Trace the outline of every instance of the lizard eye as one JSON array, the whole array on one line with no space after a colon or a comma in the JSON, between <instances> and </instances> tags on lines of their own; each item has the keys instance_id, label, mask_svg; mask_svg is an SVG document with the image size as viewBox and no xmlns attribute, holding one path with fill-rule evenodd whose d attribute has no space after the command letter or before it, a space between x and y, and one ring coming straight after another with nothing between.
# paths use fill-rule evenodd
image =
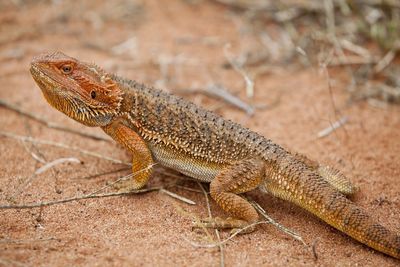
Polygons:
<instances>
[{"instance_id":1,"label":"lizard eye","mask_svg":"<svg viewBox=\"0 0 400 267\"><path fill-rule=\"evenodd\" d=\"M95 91L91 91L91 98L94 99L96 98L96 92Z\"/></svg>"},{"instance_id":2,"label":"lizard eye","mask_svg":"<svg viewBox=\"0 0 400 267\"><path fill-rule=\"evenodd\" d=\"M72 71L72 66L67 64L68 65L63 65L61 68L62 72L65 74L70 74Z\"/></svg>"}]
</instances>

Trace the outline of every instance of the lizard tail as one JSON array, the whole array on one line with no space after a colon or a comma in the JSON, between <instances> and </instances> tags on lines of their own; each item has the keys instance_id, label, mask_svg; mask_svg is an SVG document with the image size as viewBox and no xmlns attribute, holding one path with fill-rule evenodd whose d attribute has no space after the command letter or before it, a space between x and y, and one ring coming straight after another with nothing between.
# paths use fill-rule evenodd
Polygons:
<instances>
[{"instance_id":1,"label":"lizard tail","mask_svg":"<svg viewBox=\"0 0 400 267\"><path fill-rule=\"evenodd\" d=\"M357 240L368 246L400 260L400 234L394 232L387 229L381 225L362 209L355 204L334 188L316 172L307 167L304 163L298 161L292 158L278 160L279 164L267 164L266 173L267 180L264 185L266 190L272 194L278 197L294 203L314 214L327 223Z\"/></svg>"}]
</instances>

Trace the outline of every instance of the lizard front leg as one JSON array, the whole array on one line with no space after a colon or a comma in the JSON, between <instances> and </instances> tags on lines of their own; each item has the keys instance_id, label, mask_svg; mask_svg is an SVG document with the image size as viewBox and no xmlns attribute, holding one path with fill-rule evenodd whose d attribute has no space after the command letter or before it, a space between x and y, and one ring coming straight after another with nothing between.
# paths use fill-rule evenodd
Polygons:
<instances>
[{"instance_id":1,"label":"lizard front leg","mask_svg":"<svg viewBox=\"0 0 400 267\"><path fill-rule=\"evenodd\" d=\"M118 188L126 190L134 190L142 188L146 184L150 177L152 170L153 161L151 153L146 143L136 132L119 121L116 121L106 126L101 128L116 141L121 144L132 153L132 169L133 175L132 179L122 182L118 184Z\"/></svg>"},{"instance_id":2,"label":"lizard front leg","mask_svg":"<svg viewBox=\"0 0 400 267\"><path fill-rule=\"evenodd\" d=\"M261 183L265 173L264 161L260 159L246 159L229 166L222 170L213 180L210 185L210 195L224 211L225 211L233 218L223 219L217 218L214 220L210 220L205 225L206 227L221 228L242 228L258 220L258 213L250 203L245 199L238 195L239 194L253 190Z\"/></svg>"}]
</instances>

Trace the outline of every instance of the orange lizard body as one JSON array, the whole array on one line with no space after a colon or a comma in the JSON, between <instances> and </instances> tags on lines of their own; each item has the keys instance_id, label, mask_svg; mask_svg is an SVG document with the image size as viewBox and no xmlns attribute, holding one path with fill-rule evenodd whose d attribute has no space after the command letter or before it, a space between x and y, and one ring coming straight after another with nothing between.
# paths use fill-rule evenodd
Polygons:
<instances>
[{"instance_id":1,"label":"orange lizard body","mask_svg":"<svg viewBox=\"0 0 400 267\"><path fill-rule=\"evenodd\" d=\"M210 194L219 206L233 217L213 226L240 228L258 220L258 214L252 205L238 194L258 188L306 209L334 227L363 243L377 250L396 258L400 258L400 235L388 230L376 222L365 212L345 196L354 193L354 187L340 172L318 164L301 155L290 153L270 140L231 121L226 120L187 101L162 91L108 73L94 65L81 62L62 53L59 52L37 56L31 63L31 74L41 89L46 100L54 107L84 125L101 127L105 132L131 152L133 156L133 172L138 174L121 186L127 189L138 189L145 186L150 176L153 162L157 162L201 181L210 183Z\"/></svg>"}]
</instances>

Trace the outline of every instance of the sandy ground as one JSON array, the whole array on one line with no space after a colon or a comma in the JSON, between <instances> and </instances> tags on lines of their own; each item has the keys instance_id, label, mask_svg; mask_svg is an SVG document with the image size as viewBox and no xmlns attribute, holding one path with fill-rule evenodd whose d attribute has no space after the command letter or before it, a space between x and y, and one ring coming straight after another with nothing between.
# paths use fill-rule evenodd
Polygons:
<instances>
[{"instance_id":1,"label":"sandy ground","mask_svg":"<svg viewBox=\"0 0 400 267\"><path fill-rule=\"evenodd\" d=\"M86 61L94 62L112 72L178 93L183 89L204 87L212 82L221 84L246 101L243 78L235 71L225 67L224 45L231 42L233 54L246 44L246 33L241 32L235 19L225 6L206 1L199 4L190 4L184 1L153 1L133 2L115 7L110 4L99 6L98 1L72 6L60 1L47 2L43 1L20 6L4 0L0 5L0 98L53 122L72 128L104 136L100 129L86 128L54 110L46 103L28 71L29 63L33 56L44 51L59 50ZM40 209L0 210L0 266L140 266L145 265L216 266L220 264L221 254L218 248L201 248L193 246L190 242L205 244L210 242L202 230L192 230L191 216L207 217L207 209L204 194L186 189L200 190L198 184L169 176L170 171L157 167L149 186L161 186L173 183L181 185L168 188L173 192L195 201L197 205L189 205L157 191L140 195L92 199L66 203ZM280 96L278 104L268 109L259 110L251 117L236 108L202 94L190 93L183 96L226 117L237 121L288 148L341 169L361 190L353 199L385 225L396 231L400 231L400 182L400 107L388 105L378 108L363 102L347 105L346 83L340 69L330 70L331 95L329 89L327 76L321 70L278 66L271 72L257 78L254 99L255 104L272 104ZM261 225L255 233L235 237L224 246L223 255L226 266L399 266L399 261L374 251L355 241L299 208L259 192L250 195L265 208L271 217L300 234L308 245L304 245L270 225ZM69 150L45 145L27 143L0 136L0 200L3 205L18 203L30 203L63 199L93 192L121 176L129 174L129 170L93 177L93 175L117 170L125 166ZM129 155L113 142L98 141L52 129L0 106L0 131L63 143L129 162ZM66 157L78 158L82 163L63 163L35 176L33 172L45 164L36 160L32 154L39 156L47 162ZM343 116L349 117L346 125L324 138L317 138L317 133ZM211 209L214 216L224 216L223 212L211 201ZM230 234L222 231L221 238L226 239ZM313 244L318 258L311 253ZM335 107L341 111L335 114Z\"/></svg>"}]
</instances>

